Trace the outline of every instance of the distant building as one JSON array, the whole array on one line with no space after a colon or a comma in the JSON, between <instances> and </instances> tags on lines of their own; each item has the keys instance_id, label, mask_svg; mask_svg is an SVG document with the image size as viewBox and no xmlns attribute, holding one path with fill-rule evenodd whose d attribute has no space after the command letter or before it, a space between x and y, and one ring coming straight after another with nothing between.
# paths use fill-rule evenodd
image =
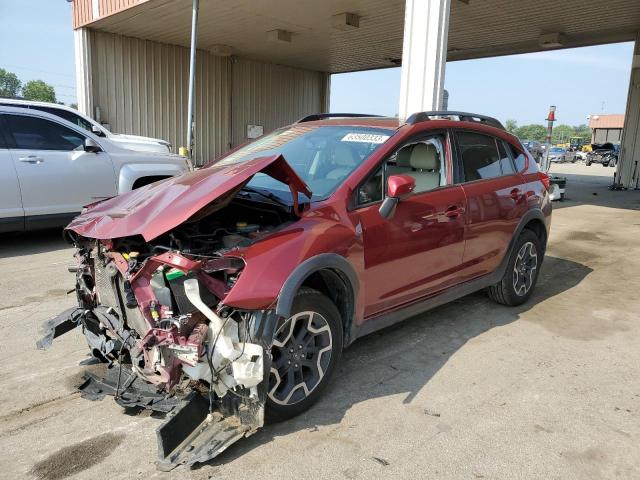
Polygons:
<instances>
[{"instance_id":1,"label":"distant building","mask_svg":"<svg viewBox=\"0 0 640 480\"><path fill-rule=\"evenodd\" d=\"M605 115L589 115L589 126L592 131L592 143L603 143L607 142L616 143L620 143L621 139L624 122L624 114L609 114Z\"/></svg>"},{"instance_id":2,"label":"distant building","mask_svg":"<svg viewBox=\"0 0 640 480\"><path fill-rule=\"evenodd\" d=\"M444 88L442 106L442 110L448 110L449 96L449 92L445 89Z\"/></svg>"}]
</instances>

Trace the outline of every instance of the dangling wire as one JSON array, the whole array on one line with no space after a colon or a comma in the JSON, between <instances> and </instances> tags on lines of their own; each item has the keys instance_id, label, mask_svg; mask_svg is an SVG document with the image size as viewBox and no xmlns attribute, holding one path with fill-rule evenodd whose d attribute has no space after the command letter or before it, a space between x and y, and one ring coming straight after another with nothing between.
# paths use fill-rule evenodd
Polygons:
<instances>
[{"instance_id":1,"label":"dangling wire","mask_svg":"<svg viewBox=\"0 0 640 480\"><path fill-rule=\"evenodd\" d=\"M118 356L118 360L119 366L117 383L116 390L115 399L117 400L119 397L119 391L121 379L122 363L122 353L124 349L125 344L123 342L119 351Z\"/></svg>"}]
</instances>

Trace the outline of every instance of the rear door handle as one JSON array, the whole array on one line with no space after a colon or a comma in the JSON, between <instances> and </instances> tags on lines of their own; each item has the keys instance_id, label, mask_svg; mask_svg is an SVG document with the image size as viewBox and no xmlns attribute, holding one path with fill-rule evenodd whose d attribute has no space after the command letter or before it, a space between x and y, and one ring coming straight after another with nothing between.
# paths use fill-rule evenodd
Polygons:
<instances>
[{"instance_id":1,"label":"rear door handle","mask_svg":"<svg viewBox=\"0 0 640 480\"><path fill-rule=\"evenodd\" d=\"M461 215L465 212L465 208L460 206L454 205L452 205L445 210L444 215L448 218L455 218Z\"/></svg>"},{"instance_id":2,"label":"rear door handle","mask_svg":"<svg viewBox=\"0 0 640 480\"><path fill-rule=\"evenodd\" d=\"M40 157L34 155L31 155L26 157L21 157L20 156L19 161L24 163L39 164L45 162L43 161L45 160Z\"/></svg>"}]
</instances>

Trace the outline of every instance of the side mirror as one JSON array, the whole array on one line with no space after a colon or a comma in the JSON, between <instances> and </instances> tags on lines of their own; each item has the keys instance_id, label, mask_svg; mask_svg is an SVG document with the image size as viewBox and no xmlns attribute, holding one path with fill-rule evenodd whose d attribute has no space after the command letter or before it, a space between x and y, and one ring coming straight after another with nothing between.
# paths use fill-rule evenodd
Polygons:
<instances>
[{"instance_id":1,"label":"side mirror","mask_svg":"<svg viewBox=\"0 0 640 480\"><path fill-rule=\"evenodd\" d=\"M87 137L84 141L84 151L86 152L93 153L97 153L102 151L102 150L98 144L93 140Z\"/></svg>"},{"instance_id":2,"label":"side mirror","mask_svg":"<svg viewBox=\"0 0 640 480\"><path fill-rule=\"evenodd\" d=\"M96 135L100 137L104 137L105 135L104 131L100 129L97 125L92 125L91 128L91 132Z\"/></svg>"},{"instance_id":3,"label":"side mirror","mask_svg":"<svg viewBox=\"0 0 640 480\"><path fill-rule=\"evenodd\" d=\"M383 218L387 219L392 217L395 211L397 204L411 194L415 188L415 179L408 175L391 175L387 181L387 195L379 209L379 213Z\"/></svg>"}]
</instances>

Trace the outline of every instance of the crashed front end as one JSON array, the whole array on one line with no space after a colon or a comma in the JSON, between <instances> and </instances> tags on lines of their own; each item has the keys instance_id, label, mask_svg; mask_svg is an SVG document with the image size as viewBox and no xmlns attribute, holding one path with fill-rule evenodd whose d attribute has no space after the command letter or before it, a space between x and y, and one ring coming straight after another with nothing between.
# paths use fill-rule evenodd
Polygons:
<instances>
[{"instance_id":1,"label":"crashed front end","mask_svg":"<svg viewBox=\"0 0 640 480\"><path fill-rule=\"evenodd\" d=\"M110 371L120 370L116 390L111 392L123 406L136 406L166 412L169 404L172 408L169 418L158 429L160 460L167 465L202 462L212 458L230 443L262 426L266 387L264 383L266 355L269 339L265 333L272 330L273 316L265 312L242 312L224 306L221 302L243 268L243 260L235 257L198 257L171 251L159 253L129 249L126 242L106 242L77 238L76 291L79 305L49 324L49 332L39 346L47 347L55 335L68 331L75 326L81 326L93 358L114 367ZM138 389L132 401L127 389L137 377L151 386L146 395ZM92 377L84 386L90 393L98 381L98 391L108 391L109 380Z\"/></svg>"},{"instance_id":2,"label":"crashed front end","mask_svg":"<svg viewBox=\"0 0 640 480\"><path fill-rule=\"evenodd\" d=\"M292 172L281 156L256 160L242 171L235 167L232 176L223 168L206 173L193 172L184 179L174 180L104 202L90 208L67 227L66 234L76 248L76 292L78 305L44 324L44 339L38 342L38 348L48 348L54 338L76 327L81 327L94 361L108 364L107 376L101 378L88 373L81 388L85 397L96 400L110 393L122 407L145 408L169 414L157 431L159 447L159 467L165 469L207 461L244 436L250 435L263 425L270 358L269 351L278 317L272 310L242 310L225 305L224 301L245 268L245 260L240 252L296 218L295 209L285 211L267 202L259 208L239 195L240 190L256 172L267 167L272 175L282 178ZM195 211L185 219L181 209L171 212L181 202L193 206ZM107 238L108 232L131 231L131 235ZM206 196L191 193L194 188L213 193ZM151 210L157 212L157 222L147 212Z\"/></svg>"}]
</instances>

